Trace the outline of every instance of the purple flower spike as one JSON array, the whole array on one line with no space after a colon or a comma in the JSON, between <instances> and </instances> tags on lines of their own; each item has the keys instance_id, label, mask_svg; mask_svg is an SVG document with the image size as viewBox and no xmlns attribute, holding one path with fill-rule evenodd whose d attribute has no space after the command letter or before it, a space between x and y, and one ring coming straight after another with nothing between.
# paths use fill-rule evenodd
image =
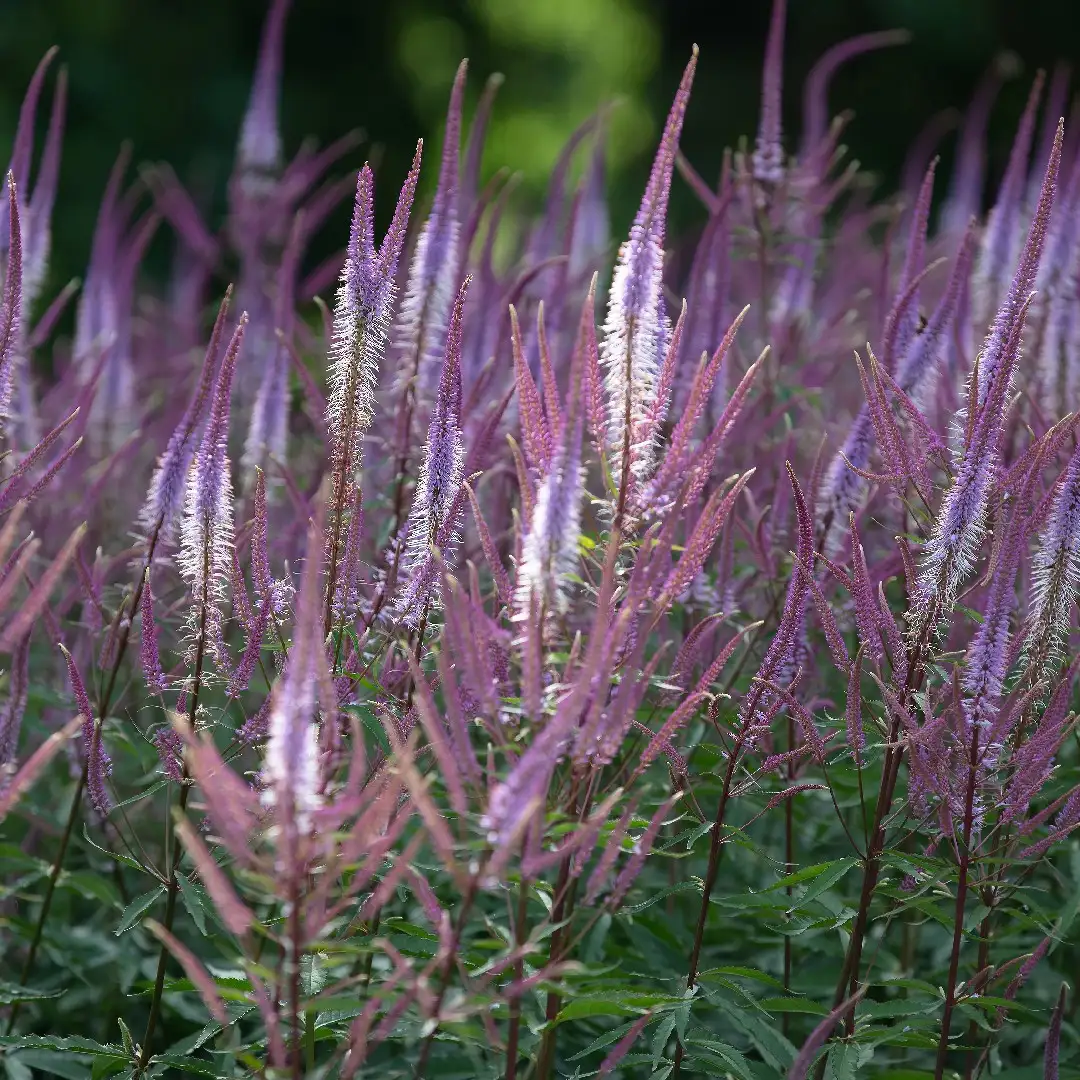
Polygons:
<instances>
[{"instance_id":1,"label":"purple flower spike","mask_svg":"<svg viewBox=\"0 0 1080 1080\"><path fill-rule=\"evenodd\" d=\"M150 568L146 569L140 606L141 620L140 661L147 688L152 694L161 695L165 690L165 677L161 666L158 639L158 629L155 621L150 579Z\"/></svg>"},{"instance_id":2,"label":"purple flower spike","mask_svg":"<svg viewBox=\"0 0 1080 1080\"><path fill-rule=\"evenodd\" d=\"M0 713L0 792L3 792L8 781L7 768L15 761L20 730L28 699L29 683L29 654L32 631L24 634L16 646L11 660L7 698Z\"/></svg>"},{"instance_id":3,"label":"purple flower spike","mask_svg":"<svg viewBox=\"0 0 1080 1080\"><path fill-rule=\"evenodd\" d=\"M232 568L233 522L233 494L227 450L233 377L237 357L248 321L246 311L241 317L219 369L209 420L189 474L177 563L181 574L190 587L194 601L190 609L193 632L198 634L202 618L214 619L220 603L224 602ZM216 641L219 635L211 635L211 640Z\"/></svg>"},{"instance_id":4,"label":"purple flower spike","mask_svg":"<svg viewBox=\"0 0 1080 1080\"><path fill-rule=\"evenodd\" d=\"M284 463L286 458L290 396L288 345L294 332L296 281L305 238L305 219L302 213L295 216L279 269L273 318L277 339L268 343L260 383L252 408L241 462L245 475L274 461Z\"/></svg>"},{"instance_id":5,"label":"purple flower spike","mask_svg":"<svg viewBox=\"0 0 1080 1080\"><path fill-rule=\"evenodd\" d=\"M25 248L25 284L28 303L37 299L45 280L51 245L51 219L57 190L63 135L65 126L67 91L67 70L61 66L54 92L51 116L44 149L34 187L27 206L27 234Z\"/></svg>"},{"instance_id":6,"label":"purple flower spike","mask_svg":"<svg viewBox=\"0 0 1080 1080\"><path fill-rule=\"evenodd\" d=\"M1045 75L1041 70L1036 76L1017 130L1006 169L983 236L972 285L972 299L975 329L979 331L988 324L1001 297L1006 273L1015 262L1020 239L1019 217L1024 211L1025 184L1038 107Z\"/></svg>"},{"instance_id":7,"label":"purple flower spike","mask_svg":"<svg viewBox=\"0 0 1080 1080\"><path fill-rule=\"evenodd\" d=\"M995 101L1005 80L1015 75L1018 69L1015 55L1004 53L996 57L977 88L964 119L950 193L941 211L942 232L956 234L963 232L972 216L981 216L986 154L985 147L989 118Z\"/></svg>"},{"instance_id":8,"label":"purple flower spike","mask_svg":"<svg viewBox=\"0 0 1080 1080\"><path fill-rule=\"evenodd\" d=\"M585 415L580 402L580 368L576 364L570 388L570 407L561 442L539 489L517 576L516 606L518 619L528 619L533 606L545 616L566 611L569 603L569 579L578 567L578 546L581 530L581 512L584 478L581 457Z\"/></svg>"},{"instance_id":9,"label":"purple flower spike","mask_svg":"<svg viewBox=\"0 0 1080 1080\"><path fill-rule=\"evenodd\" d=\"M1073 453L1059 484L1040 541L1039 549L1032 561L1033 596L1029 621L1031 627L1025 649L1032 680L1037 682L1059 658L1070 627L1070 609L1080 587L1080 448Z\"/></svg>"},{"instance_id":10,"label":"purple flower spike","mask_svg":"<svg viewBox=\"0 0 1080 1080\"><path fill-rule=\"evenodd\" d=\"M100 724L95 722L94 713L82 677L72 656L63 644L59 644L67 665L69 679L78 710L83 719L82 730L87 772L86 787L88 796L95 811L103 817L109 813L111 802L107 789L107 778L111 772L111 760L102 743Z\"/></svg>"},{"instance_id":11,"label":"purple flower spike","mask_svg":"<svg viewBox=\"0 0 1080 1080\"><path fill-rule=\"evenodd\" d=\"M989 497L1000 459L1000 443L1013 376L1019 357L1022 334L1055 193L1063 135L1061 123L1050 157L1039 202L1013 281L992 326L969 383L969 408L964 442L958 454L954 483L944 498L927 546L912 616L913 627L920 627L935 605L940 613L951 607L960 583L970 574L985 533L985 521Z\"/></svg>"},{"instance_id":12,"label":"purple flower spike","mask_svg":"<svg viewBox=\"0 0 1080 1080\"><path fill-rule=\"evenodd\" d=\"M985 402L991 386L1003 365L1005 344L1020 307L1025 303L1035 284L1054 201L1060 163L1064 126L1062 121L1050 154L1040 195L1014 277L995 317L981 354L978 365L978 389L977 402L980 409ZM1006 385L1011 385L1011 374Z\"/></svg>"},{"instance_id":13,"label":"purple flower spike","mask_svg":"<svg viewBox=\"0 0 1080 1080\"><path fill-rule=\"evenodd\" d=\"M21 106L8 170L20 189L28 192L37 108L44 85L47 72L58 51L57 47L51 47L39 62L31 79ZM5 205L0 205L0 252L6 251L9 208Z\"/></svg>"},{"instance_id":14,"label":"purple flower spike","mask_svg":"<svg viewBox=\"0 0 1080 1080\"><path fill-rule=\"evenodd\" d=\"M458 203L460 145L463 95L468 61L462 60L453 83L447 117L441 167L435 196L430 213L418 236L395 338L401 366L398 376L400 385L406 386L419 379L420 386L430 386L434 381L435 358L445 338L447 323L459 272L460 209Z\"/></svg>"},{"instance_id":15,"label":"purple flower spike","mask_svg":"<svg viewBox=\"0 0 1080 1080\"><path fill-rule=\"evenodd\" d=\"M753 178L763 183L777 184L784 178L781 117L784 38L786 18L786 0L773 0L773 4L763 69L761 103L759 125L752 161Z\"/></svg>"},{"instance_id":16,"label":"purple flower spike","mask_svg":"<svg viewBox=\"0 0 1080 1080\"><path fill-rule=\"evenodd\" d=\"M975 231L972 223L965 234L944 293L922 332L912 337L906 350L897 354L896 380L901 389L911 397L916 404L921 406L930 400L940 368L939 363L958 311L962 295L972 269L975 247Z\"/></svg>"},{"instance_id":17,"label":"purple flower spike","mask_svg":"<svg viewBox=\"0 0 1080 1080\"><path fill-rule=\"evenodd\" d=\"M164 452L158 460L140 517L140 524L149 537L157 530L162 540L172 540L181 513L186 489L188 473L196 452L196 437L213 385L215 365L232 291L230 286L227 290L219 309L194 395L184 415L171 436Z\"/></svg>"},{"instance_id":18,"label":"purple flower spike","mask_svg":"<svg viewBox=\"0 0 1080 1080\"><path fill-rule=\"evenodd\" d=\"M408 582L401 604L403 616L409 625L418 625L428 607L438 599L438 583L431 564L433 546L444 557L454 539L453 534L462 511L465 450L460 416L461 393L462 312L471 278L462 283L452 310L441 377L429 424L423 462L416 485L409 523L405 563Z\"/></svg>"},{"instance_id":19,"label":"purple flower spike","mask_svg":"<svg viewBox=\"0 0 1080 1080\"><path fill-rule=\"evenodd\" d=\"M905 30L892 30L862 34L841 42L826 50L813 66L804 84L802 137L800 147L800 158L806 163L825 144L830 118L828 104L828 87L833 76L839 68L858 56L874 50L908 43L912 36ZM820 175L820 169L815 169L815 173Z\"/></svg>"},{"instance_id":20,"label":"purple flower spike","mask_svg":"<svg viewBox=\"0 0 1080 1080\"><path fill-rule=\"evenodd\" d=\"M278 119L285 25L291 0L273 0L263 28L256 70L248 105L242 125L237 160L238 174L254 174L272 177L281 167L282 151Z\"/></svg>"},{"instance_id":21,"label":"purple flower spike","mask_svg":"<svg viewBox=\"0 0 1080 1080\"><path fill-rule=\"evenodd\" d=\"M922 270L925 257L926 238L936 169L938 159L934 158L926 173L913 209L906 254L898 285L898 294L903 296L910 286L916 283ZM919 317L919 294L917 288L898 316L891 347L882 357L891 370L895 370L896 358L905 354L917 332Z\"/></svg>"},{"instance_id":22,"label":"purple flower spike","mask_svg":"<svg viewBox=\"0 0 1080 1080\"><path fill-rule=\"evenodd\" d=\"M699 54L695 45L669 114L642 202L626 243L622 244L613 277L599 360L604 368L607 403L606 441L622 505L632 505L633 488L649 478L654 468L656 447L646 433L651 431L650 415L656 399L659 367L671 327L662 300L665 227L669 192L679 140Z\"/></svg>"},{"instance_id":23,"label":"purple flower spike","mask_svg":"<svg viewBox=\"0 0 1080 1080\"><path fill-rule=\"evenodd\" d=\"M268 723L269 734L264 769L266 784L264 798L277 811L279 827L304 837L310 829L312 813L319 807L318 729L316 713L318 684L321 668L325 667L324 644L321 618L323 549L322 496L316 518L309 525L303 576L298 603L294 639L285 673L274 689Z\"/></svg>"},{"instance_id":24,"label":"purple flower spike","mask_svg":"<svg viewBox=\"0 0 1080 1080\"><path fill-rule=\"evenodd\" d=\"M345 265L341 275L334 320L327 422L334 448L334 473L351 481L361 464L363 431L371 424L380 361L384 354L394 298L394 283L419 172L423 142L418 144L412 166L401 191L392 223L378 251L373 244L374 177L367 164L360 171Z\"/></svg>"},{"instance_id":25,"label":"purple flower spike","mask_svg":"<svg viewBox=\"0 0 1080 1080\"><path fill-rule=\"evenodd\" d=\"M22 280L22 244L16 185L14 175L10 171L7 175L8 200L0 200L8 208L8 240L7 263L2 299L0 303L0 435L3 431L11 400L20 343L23 297Z\"/></svg>"}]
</instances>

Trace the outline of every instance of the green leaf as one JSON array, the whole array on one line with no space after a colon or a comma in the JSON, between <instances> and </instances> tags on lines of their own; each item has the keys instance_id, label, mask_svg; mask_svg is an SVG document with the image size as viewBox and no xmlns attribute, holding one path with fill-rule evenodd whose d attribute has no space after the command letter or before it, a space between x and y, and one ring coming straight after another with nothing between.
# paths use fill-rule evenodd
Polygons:
<instances>
[{"instance_id":1,"label":"green leaf","mask_svg":"<svg viewBox=\"0 0 1080 1080\"><path fill-rule=\"evenodd\" d=\"M93 840L90 835L87 827L84 822L83 829L83 839L88 845L109 858L120 863L143 873L147 873L147 869L141 865L135 860L124 854L112 851L102 847Z\"/></svg>"},{"instance_id":2,"label":"green leaf","mask_svg":"<svg viewBox=\"0 0 1080 1080\"><path fill-rule=\"evenodd\" d=\"M47 1050L27 1049L18 1054L18 1061L23 1065L32 1068L38 1075L62 1077L66 1080L89 1080L91 1074L88 1061L84 1058L70 1056L60 1052ZM113 1062L113 1068L118 1067L118 1063Z\"/></svg>"},{"instance_id":3,"label":"green leaf","mask_svg":"<svg viewBox=\"0 0 1080 1080\"><path fill-rule=\"evenodd\" d=\"M120 936L135 925L141 917L166 890L164 886L159 886L135 898L124 910L119 924L114 931L115 936Z\"/></svg>"},{"instance_id":4,"label":"green leaf","mask_svg":"<svg viewBox=\"0 0 1080 1080\"><path fill-rule=\"evenodd\" d=\"M734 1047L726 1043L709 1038L698 1038L688 1038L687 1043L691 1046L701 1048L720 1058L726 1068L741 1080L758 1080L742 1053Z\"/></svg>"},{"instance_id":5,"label":"green leaf","mask_svg":"<svg viewBox=\"0 0 1080 1080\"><path fill-rule=\"evenodd\" d=\"M7 1005L20 1002L51 999L59 997L66 991L62 988L50 990L21 986L15 983L0 982L0 1005Z\"/></svg>"},{"instance_id":6,"label":"green leaf","mask_svg":"<svg viewBox=\"0 0 1080 1080\"><path fill-rule=\"evenodd\" d=\"M187 878L186 874L178 873L176 879L185 907L202 936L206 936L206 916L203 901L197 886Z\"/></svg>"},{"instance_id":7,"label":"green leaf","mask_svg":"<svg viewBox=\"0 0 1080 1080\"><path fill-rule=\"evenodd\" d=\"M636 1021L630 1021L611 1030L600 1036L582 1050L570 1057L569 1061L575 1061L585 1057L616 1042L629 1031Z\"/></svg>"},{"instance_id":8,"label":"green leaf","mask_svg":"<svg viewBox=\"0 0 1080 1080\"><path fill-rule=\"evenodd\" d=\"M188 1073L216 1078L220 1078L221 1074L220 1067L215 1065L211 1062L201 1059L170 1054L160 1054L153 1057L152 1061Z\"/></svg>"},{"instance_id":9,"label":"green leaf","mask_svg":"<svg viewBox=\"0 0 1080 1080\"><path fill-rule=\"evenodd\" d=\"M851 858L844 858L827 865L814 879L812 883L808 888L798 899L797 904L787 910L789 915L799 908L807 906L835 885L852 869L858 864L858 860Z\"/></svg>"},{"instance_id":10,"label":"green leaf","mask_svg":"<svg viewBox=\"0 0 1080 1080\"><path fill-rule=\"evenodd\" d=\"M702 971L699 976L699 981L714 975L732 975L750 979L782 991L787 989L781 981L770 975L755 968L740 966L722 966Z\"/></svg>"},{"instance_id":11,"label":"green leaf","mask_svg":"<svg viewBox=\"0 0 1080 1080\"><path fill-rule=\"evenodd\" d=\"M111 1044L102 1044L89 1039L75 1036L69 1037L27 1035L0 1037L0 1046L8 1046L19 1049L52 1050L86 1055L108 1057L126 1062L127 1058L122 1048Z\"/></svg>"},{"instance_id":12,"label":"green leaf","mask_svg":"<svg viewBox=\"0 0 1080 1080\"><path fill-rule=\"evenodd\" d=\"M375 741L385 755L390 756L392 751L388 736L382 724L367 706L360 705L346 706L345 711L357 717L366 731Z\"/></svg>"}]
</instances>

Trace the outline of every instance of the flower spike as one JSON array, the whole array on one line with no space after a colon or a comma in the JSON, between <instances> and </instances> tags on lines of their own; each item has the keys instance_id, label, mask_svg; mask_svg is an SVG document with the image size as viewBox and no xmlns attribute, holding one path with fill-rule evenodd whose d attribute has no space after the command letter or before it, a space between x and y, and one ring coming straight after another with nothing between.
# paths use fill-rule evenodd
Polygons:
<instances>
[{"instance_id":1,"label":"flower spike","mask_svg":"<svg viewBox=\"0 0 1080 1080\"><path fill-rule=\"evenodd\" d=\"M650 414L657 395L660 362L671 328L663 303L663 262L667 205L678 144L699 54L695 45L669 114L642 202L626 243L621 247L611 287L599 360L604 368L607 403L606 440L623 507L632 505L635 489L653 473L656 451L651 438Z\"/></svg>"}]
</instances>

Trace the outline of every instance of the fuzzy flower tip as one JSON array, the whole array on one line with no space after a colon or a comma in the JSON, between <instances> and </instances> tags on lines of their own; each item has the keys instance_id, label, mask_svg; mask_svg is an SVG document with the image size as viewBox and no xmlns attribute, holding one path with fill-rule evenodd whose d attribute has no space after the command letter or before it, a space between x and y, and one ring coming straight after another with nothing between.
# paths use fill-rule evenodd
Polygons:
<instances>
[{"instance_id":1,"label":"fuzzy flower tip","mask_svg":"<svg viewBox=\"0 0 1080 1080\"><path fill-rule=\"evenodd\" d=\"M377 252L374 243L374 177L368 164L359 173L346 260L341 275L334 318L331 352L330 383L327 422L335 453L335 473L343 470L350 478L361 465L362 433L370 425L373 415L374 395L393 308L394 284L419 172L423 142L418 143L413 163L400 194L392 223Z\"/></svg>"},{"instance_id":2,"label":"fuzzy flower tip","mask_svg":"<svg viewBox=\"0 0 1080 1080\"><path fill-rule=\"evenodd\" d=\"M231 392L236 360L248 321L246 312L241 316L218 373L209 420L189 474L178 558L180 572L191 589L194 603L191 607L191 615L196 631L200 621L224 601L232 566L233 520L233 496L227 445L229 429Z\"/></svg>"},{"instance_id":3,"label":"fuzzy flower tip","mask_svg":"<svg viewBox=\"0 0 1080 1080\"><path fill-rule=\"evenodd\" d=\"M440 383L430 419L422 464L416 486L408 528L408 546L405 558L407 582L401 605L404 620L411 625L419 624L427 607L436 601L438 594L434 551L444 559L455 540L455 533L462 509L465 451L461 422L461 365L463 308L471 278L466 278L459 291L452 311Z\"/></svg>"},{"instance_id":4,"label":"fuzzy flower tip","mask_svg":"<svg viewBox=\"0 0 1080 1080\"><path fill-rule=\"evenodd\" d=\"M660 363L671 328L663 303L663 262L667 205L679 139L697 63L696 45L669 114L642 202L626 242L622 245L613 277L600 352L607 401L606 438L614 475L621 488L636 486L651 475L655 462L652 416L657 397ZM624 491L622 496L625 500L632 492Z\"/></svg>"}]
</instances>

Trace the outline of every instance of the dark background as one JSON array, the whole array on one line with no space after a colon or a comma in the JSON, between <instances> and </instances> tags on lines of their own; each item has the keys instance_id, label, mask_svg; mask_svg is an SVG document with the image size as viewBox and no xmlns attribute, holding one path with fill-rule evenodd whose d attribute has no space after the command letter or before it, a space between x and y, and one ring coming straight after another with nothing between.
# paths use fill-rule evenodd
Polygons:
<instances>
[{"instance_id":1,"label":"dark background","mask_svg":"<svg viewBox=\"0 0 1080 1080\"><path fill-rule=\"evenodd\" d=\"M659 127L693 41L701 46L700 66L682 146L704 175L714 178L724 147L753 132L770 0L294 0L287 30L283 111L287 155L309 134L324 143L352 128L364 128L368 139L346 162L352 168L371 155L381 161L380 214L388 215L417 136L432 137L423 181L429 194L435 171L433 159L452 73L461 55L470 56L469 105L493 70L505 73L485 158L485 175L504 163L522 172L521 203L538 202L554 158L568 133L600 103L618 97L608 152L613 228L621 236L638 201ZM21 95L45 48L57 44L70 75L69 116L54 236L53 286L83 272L96 209L108 169L123 139L133 141L135 161L168 160L218 221L266 5L264 0L0 0L0 158L7 159ZM856 111L845 138L851 153L879 178L883 195L896 183L908 146L931 114L951 106L965 106L981 74L1002 49L1016 53L1020 75L1007 85L995 111L990 146L991 174L1002 169L1014 126L1035 68L1069 60L1080 45L1080 3L1061 0L789 0L785 96L786 146L796 146L802 82L814 60L830 45L855 33L901 26L914 32L911 44L858 58L835 80L830 105ZM698 211L681 183L674 199L675 227L689 225ZM341 245L347 225L343 209L322 237L322 252ZM163 266L168 242L158 239L150 260L151 269ZM43 129L48 112L48 92L39 118ZM952 141L942 148L947 169Z\"/></svg>"}]
</instances>

